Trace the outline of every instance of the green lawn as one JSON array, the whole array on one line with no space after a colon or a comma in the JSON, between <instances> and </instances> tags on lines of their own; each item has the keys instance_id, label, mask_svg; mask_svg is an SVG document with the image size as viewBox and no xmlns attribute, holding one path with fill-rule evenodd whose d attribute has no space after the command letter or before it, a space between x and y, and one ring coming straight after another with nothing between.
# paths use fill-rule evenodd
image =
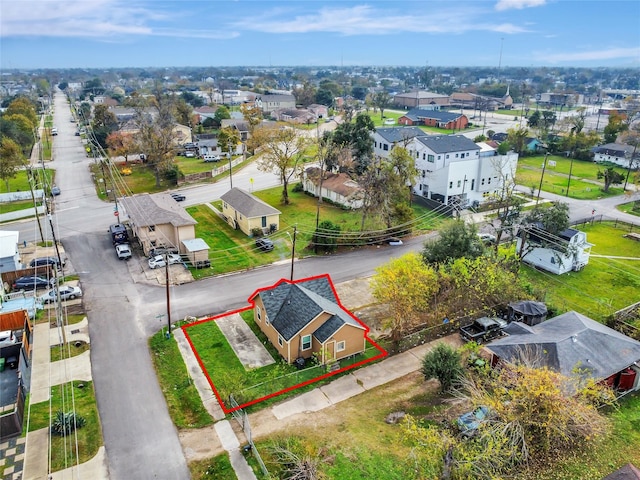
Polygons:
<instances>
[{"instance_id":1,"label":"green lawn","mask_svg":"<svg viewBox=\"0 0 640 480\"><path fill-rule=\"evenodd\" d=\"M534 269L523 265L520 271L524 278L546 293L545 302L560 313L570 310L575 310L599 321L603 321L609 315L615 311L636 302L640 301L640 261L591 257L589 264L581 272L572 272L562 275L556 275ZM592 254L632 257L640 258L640 243L623 237L629 228L617 228L611 223L597 223L580 227L588 234L587 240L595 245L591 249Z\"/></svg>"},{"instance_id":2,"label":"green lawn","mask_svg":"<svg viewBox=\"0 0 640 480\"><path fill-rule=\"evenodd\" d=\"M215 321L209 321L190 326L185 330L207 371L219 395L228 407L228 398L231 393L240 404L258 399L314 379L326 374L326 367L319 365L301 370L292 365L286 364L253 320L253 309L241 311L241 316L270 353L276 363L248 371L239 360ZM366 352L340 362L342 368L349 366L373 357L380 353L376 348L368 348ZM310 388L315 388L318 384L314 383L304 388L282 394L285 396L296 395ZM278 396L276 401L281 401L284 396Z\"/></svg>"},{"instance_id":3,"label":"green lawn","mask_svg":"<svg viewBox=\"0 0 640 480\"><path fill-rule=\"evenodd\" d=\"M66 345L62 345L52 346L50 349L50 361L53 362L76 356L81 354L89 350L90 346L87 342L74 342L72 343L67 343Z\"/></svg>"},{"instance_id":4,"label":"green lawn","mask_svg":"<svg viewBox=\"0 0 640 480\"><path fill-rule=\"evenodd\" d=\"M17 173L15 178L9 179L9 187L7 190L7 185L5 181L0 181L0 193L7 193L19 191L29 191L30 187L26 171L20 169ZM53 176L55 171L51 169L44 169L44 175L42 169L37 169L36 172L39 178L37 188L42 188L40 184L52 184Z\"/></svg>"},{"instance_id":5,"label":"green lawn","mask_svg":"<svg viewBox=\"0 0 640 480\"><path fill-rule=\"evenodd\" d=\"M630 202L620 205L619 204L616 208L621 211L627 213L640 217L640 201L633 201L635 202Z\"/></svg>"},{"instance_id":6,"label":"green lawn","mask_svg":"<svg viewBox=\"0 0 640 480\"><path fill-rule=\"evenodd\" d=\"M76 414L82 416L86 421L86 425L77 431L79 459L75 459L75 434L65 437L51 436L51 471L57 471L79 463L83 463L94 457L102 444L101 427L92 382L86 382L74 381L73 386L73 399ZM71 384L66 384L62 386L56 386L51 388L51 401L30 405L30 411L28 431L32 431L50 427L50 419L59 409L68 412L72 410L71 403L72 399Z\"/></svg>"},{"instance_id":7,"label":"green lawn","mask_svg":"<svg viewBox=\"0 0 640 480\"><path fill-rule=\"evenodd\" d=\"M311 240L315 229L316 215L318 204L316 199L301 192L293 192L290 187L290 205L280 205L282 187L275 188L253 193L259 198L279 209L282 213L280 217L280 230L270 237L274 243L275 249L270 252L263 252L255 247L254 239L247 237L242 231L233 229L205 205L188 207L187 212L198 222L195 227L196 237L203 238L211 248L209 255L212 265L210 269L190 269L196 279L212 275L248 269L282 260L290 259L291 251L291 238L293 227L297 225L296 255L309 255L314 253L312 249L305 249ZM320 208L320 221L329 220L340 226L343 232L360 232L361 217L359 212L347 210L324 202ZM416 233L434 230L445 220L427 209L414 203L412 207L415 215L413 226ZM367 230L381 230L386 227L377 219L372 217L365 223Z\"/></svg>"},{"instance_id":8,"label":"green lawn","mask_svg":"<svg viewBox=\"0 0 640 480\"><path fill-rule=\"evenodd\" d=\"M166 339L164 330L155 334L149 341L152 358L159 382L167 403L170 415L177 428L197 428L212 424L213 420L204 407L191 377L188 372L174 338Z\"/></svg>"},{"instance_id":9,"label":"green lawn","mask_svg":"<svg viewBox=\"0 0 640 480\"><path fill-rule=\"evenodd\" d=\"M601 182L597 177L597 172L605 167L591 162L573 160L573 167L571 167L571 159L559 156L548 156L547 163L543 179L542 190L561 195L566 194L567 186L569 182L568 175L571 168L571 181L569 188L569 197L580 199L596 199L619 195L623 193L622 188L612 186L606 194L602 189ZM542 173L542 168L544 161L544 156L520 157L516 177L516 183L538 189ZM624 169L616 168L620 173L624 173ZM549 163L555 161L555 166Z\"/></svg>"}]
</instances>

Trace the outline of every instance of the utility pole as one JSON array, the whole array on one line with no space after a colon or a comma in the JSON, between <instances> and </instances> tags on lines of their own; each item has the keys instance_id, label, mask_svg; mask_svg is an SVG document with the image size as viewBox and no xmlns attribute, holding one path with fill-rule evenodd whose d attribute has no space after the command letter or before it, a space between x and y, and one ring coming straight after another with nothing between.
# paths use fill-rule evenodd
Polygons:
<instances>
[{"instance_id":1,"label":"utility pole","mask_svg":"<svg viewBox=\"0 0 640 480\"><path fill-rule=\"evenodd\" d=\"M548 152L545 152L545 156L544 159L542 172L539 187L536 201L536 205L538 205L541 190L543 182L544 174L546 169Z\"/></svg>"},{"instance_id":2,"label":"utility pole","mask_svg":"<svg viewBox=\"0 0 640 480\"><path fill-rule=\"evenodd\" d=\"M228 149L229 163L229 170L230 186L231 190L233 188L232 175L232 164L231 145L231 140L228 140L228 144L227 145Z\"/></svg>"},{"instance_id":3,"label":"utility pole","mask_svg":"<svg viewBox=\"0 0 640 480\"><path fill-rule=\"evenodd\" d=\"M170 299L169 276L169 267L168 254L165 254L165 273L166 295L167 319L168 324L168 328L167 339L170 338L171 332L171 324L170 303Z\"/></svg>"},{"instance_id":4,"label":"utility pole","mask_svg":"<svg viewBox=\"0 0 640 480\"><path fill-rule=\"evenodd\" d=\"M298 225L294 226L294 230L292 238L292 246L291 265L291 269L290 280L293 281L294 273L294 264L295 252L296 238L297 230L297 226Z\"/></svg>"}]
</instances>

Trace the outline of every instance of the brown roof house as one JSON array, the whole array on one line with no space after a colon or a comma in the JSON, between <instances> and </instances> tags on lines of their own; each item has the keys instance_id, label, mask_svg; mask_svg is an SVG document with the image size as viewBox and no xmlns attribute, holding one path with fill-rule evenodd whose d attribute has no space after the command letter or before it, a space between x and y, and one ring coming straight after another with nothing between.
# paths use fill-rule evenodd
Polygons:
<instances>
[{"instance_id":1,"label":"brown roof house","mask_svg":"<svg viewBox=\"0 0 640 480\"><path fill-rule=\"evenodd\" d=\"M146 193L121 199L121 204L125 212L134 236L137 237L146 255L148 255L152 249L161 247L178 249L180 253L187 253L187 249L183 246L183 241L195 239L195 227L196 221L168 194L163 193L151 195Z\"/></svg>"},{"instance_id":2,"label":"brown roof house","mask_svg":"<svg viewBox=\"0 0 640 480\"><path fill-rule=\"evenodd\" d=\"M320 169L317 167L309 167L304 171L303 182L304 190L317 197L321 196L336 204L353 209L357 209L363 206L363 190L355 180L351 179L346 173L338 173L324 172L324 178L322 182L322 188L320 192Z\"/></svg>"},{"instance_id":3,"label":"brown roof house","mask_svg":"<svg viewBox=\"0 0 640 480\"><path fill-rule=\"evenodd\" d=\"M223 208L222 212L227 222L235 229L239 229L247 235L251 237L253 228L259 228L264 233L273 233L279 229L279 216L281 212L248 192L239 188L234 187L220 197L223 203Z\"/></svg>"},{"instance_id":4,"label":"brown roof house","mask_svg":"<svg viewBox=\"0 0 640 480\"><path fill-rule=\"evenodd\" d=\"M248 299L254 304L254 320L283 358L290 364L300 358L308 359L315 354L321 364L351 356L363 352L366 347L368 327L354 316L341 305L329 274L293 281L283 279L274 285L257 291Z\"/></svg>"}]
</instances>

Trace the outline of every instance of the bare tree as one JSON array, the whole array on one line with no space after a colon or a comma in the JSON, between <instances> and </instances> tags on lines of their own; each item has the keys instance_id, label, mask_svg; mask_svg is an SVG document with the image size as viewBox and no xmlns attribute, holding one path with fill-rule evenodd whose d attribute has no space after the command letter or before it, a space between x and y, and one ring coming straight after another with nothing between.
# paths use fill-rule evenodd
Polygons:
<instances>
[{"instance_id":1,"label":"bare tree","mask_svg":"<svg viewBox=\"0 0 640 480\"><path fill-rule=\"evenodd\" d=\"M288 186L292 178L300 175L303 158L310 141L307 137L303 135L296 128L275 126L276 127L263 127L255 130L253 137L259 147L259 157L258 168L262 171L269 172L274 171L279 177L283 187L282 196L282 204L289 204Z\"/></svg>"}]
</instances>

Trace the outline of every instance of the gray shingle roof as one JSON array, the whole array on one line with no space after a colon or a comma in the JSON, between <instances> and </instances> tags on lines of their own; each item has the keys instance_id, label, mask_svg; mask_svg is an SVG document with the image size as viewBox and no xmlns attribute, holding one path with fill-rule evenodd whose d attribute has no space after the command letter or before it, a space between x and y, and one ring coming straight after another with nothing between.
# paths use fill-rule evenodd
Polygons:
<instances>
[{"instance_id":1,"label":"gray shingle roof","mask_svg":"<svg viewBox=\"0 0 640 480\"><path fill-rule=\"evenodd\" d=\"M413 121L420 121L424 119L434 119L438 121L450 122L456 120L463 115L459 113L454 113L445 111L435 110L417 109L413 109L409 111L403 116L407 117Z\"/></svg>"},{"instance_id":2,"label":"gray shingle roof","mask_svg":"<svg viewBox=\"0 0 640 480\"><path fill-rule=\"evenodd\" d=\"M282 213L280 211L271 206L244 190L235 187L230 190L221 196L221 199L228 204L238 212L248 218L252 218L265 216Z\"/></svg>"},{"instance_id":3,"label":"gray shingle roof","mask_svg":"<svg viewBox=\"0 0 640 480\"><path fill-rule=\"evenodd\" d=\"M594 379L604 379L626 368L636 362L640 361L640 342L574 311L571 311L534 326L523 328L517 333L514 329L510 335L491 342L487 347L502 359L517 360L524 351L531 350L540 353L546 366L567 376L573 375L576 368L586 370Z\"/></svg>"},{"instance_id":4,"label":"gray shingle roof","mask_svg":"<svg viewBox=\"0 0 640 480\"><path fill-rule=\"evenodd\" d=\"M416 127L378 127L375 131L386 140L391 143L395 143L399 142L419 136L427 135L425 132Z\"/></svg>"},{"instance_id":5,"label":"gray shingle roof","mask_svg":"<svg viewBox=\"0 0 640 480\"><path fill-rule=\"evenodd\" d=\"M168 194L163 193L151 195L146 193L123 198L120 201L129 217L135 226L139 227L143 227L155 225L170 224L176 227L188 225L194 225L198 223Z\"/></svg>"},{"instance_id":6,"label":"gray shingle roof","mask_svg":"<svg viewBox=\"0 0 640 480\"><path fill-rule=\"evenodd\" d=\"M425 136L417 137L418 142L419 141L436 153L446 153L475 150L480 150L480 147L477 145L470 139L461 135L431 135Z\"/></svg>"},{"instance_id":7,"label":"gray shingle roof","mask_svg":"<svg viewBox=\"0 0 640 480\"><path fill-rule=\"evenodd\" d=\"M362 329L364 328L337 304L337 300L326 276L302 282L292 283L282 282L270 289L261 291L259 295L263 303L268 317L272 325L284 339L288 341L320 314L324 312L334 314L313 333L319 341L323 342L345 324L352 325Z\"/></svg>"}]
</instances>

